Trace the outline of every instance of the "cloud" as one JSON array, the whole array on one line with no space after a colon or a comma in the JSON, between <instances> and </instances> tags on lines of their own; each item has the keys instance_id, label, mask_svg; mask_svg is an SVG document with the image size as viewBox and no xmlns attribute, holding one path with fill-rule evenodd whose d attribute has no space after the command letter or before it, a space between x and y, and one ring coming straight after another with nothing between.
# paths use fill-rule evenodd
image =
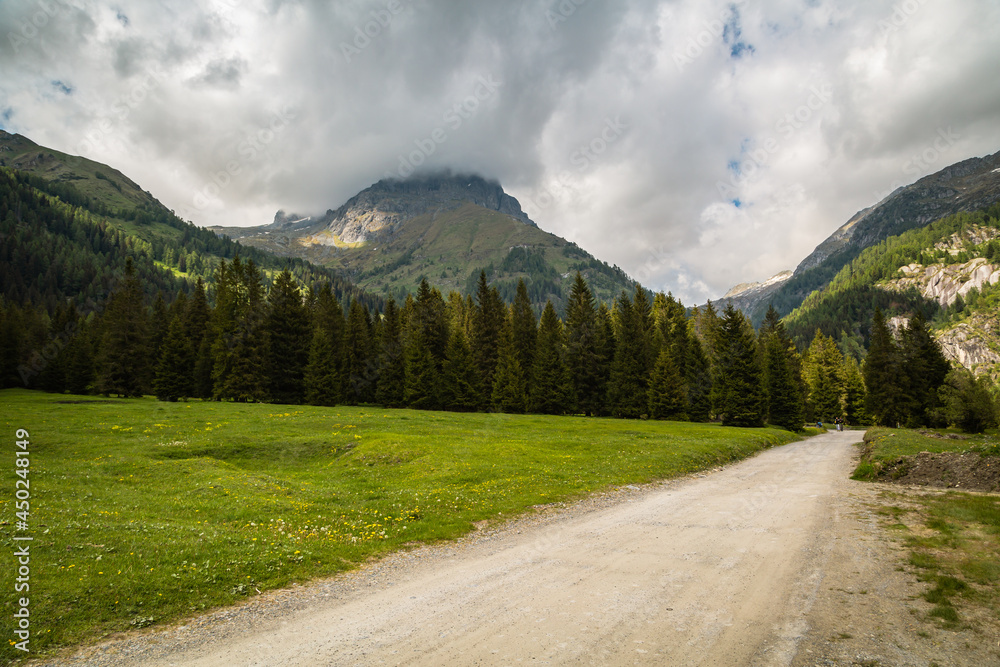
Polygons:
<instances>
[{"instance_id":1,"label":"cloud","mask_svg":"<svg viewBox=\"0 0 1000 667\"><path fill-rule=\"evenodd\" d=\"M0 3L0 24L12 27L0 44L0 102L6 128L58 149L85 155L120 168L185 218L200 224L263 224L280 208L309 214L337 206L359 190L405 166L475 172L500 180L542 228L567 237L657 289L671 290L689 304L718 296L738 281L759 280L793 266L834 229L890 189L964 158L1000 151L1000 84L993 70L1000 59L1000 7L990 0L871 2L766 0L755 2L545 0L517 3L432 0L377 0L337 3L291 0L120 1L111 6L97 0L17 0ZM913 161L944 132L951 139L932 161Z\"/></svg>"}]
</instances>

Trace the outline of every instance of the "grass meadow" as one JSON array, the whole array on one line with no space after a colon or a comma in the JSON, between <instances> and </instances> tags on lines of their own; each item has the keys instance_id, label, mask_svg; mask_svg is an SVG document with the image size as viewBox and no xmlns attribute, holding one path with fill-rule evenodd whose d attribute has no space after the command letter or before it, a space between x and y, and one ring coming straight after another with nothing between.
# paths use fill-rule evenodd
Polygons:
<instances>
[{"instance_id":1,"label":"grass meadow","mask_svg":"<svg viewBox=\"0 0 1000 667\"><path fill-rule=\"evenodd\" d=\"M777 429L736 429L707 424L494 414L466 414L359 407L320 407L200 402L164 403L151 398L118 400L4 389L0 394L4 426L0 532L7 641L0 648L4 663L26 656L14 647L12 614L21 595L30 597L31 653L93 641L114 632L168 622L278 587L344 571L390 551L461 536L482 520L500 521L539 505L574 498L612 486L669 478L741 458L799 437ZM17 429L29 432L30 513L27 533L17 530L15 503ZM16 535L31 535L30 593L14 593Z\"/></svg>"},{"instance_id":2,"label":"grass meadow","mask_svg":"<svg viewBox=\"0 0 1000 667\"><path fill-rule=\"evenodd\" d=\"M919 579L930 584L922 596L932 606L924 619L946 629L971 628L988 636L995 633L1000 626L1000 495L951 491L898 492L885 490L881 493L885 504L880 511L886 518L886 525L894 531L909 552L907 564ZM962 435L960 439L933 437L914 429L870 428L865 436L866 454L854 474L854 479L876 481L880 469L904 456L913 456L925 451L935 453L976 453L992 456L1000 455L996 431L978 435ZM936 431L938 435L948 435L947 431Z\"/></svg>"}]
</instances>

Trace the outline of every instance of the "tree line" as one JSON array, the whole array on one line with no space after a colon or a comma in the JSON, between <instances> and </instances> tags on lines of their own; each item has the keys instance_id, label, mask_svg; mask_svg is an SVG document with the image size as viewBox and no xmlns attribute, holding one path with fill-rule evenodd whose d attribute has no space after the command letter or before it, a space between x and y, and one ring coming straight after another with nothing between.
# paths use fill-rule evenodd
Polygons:
<instances>
[{"instance_id":1,"label":"tree line","mask_svg":"<svg viewBox=\"0 0 1000 667\"><path fill-rule=\"evenodd\" d=\"M475 295L443 294L425 280L399 304L390 297L381 312L356 299L342 305L327 282L305 290L286 269L267 287L255 261L236 257L219 265L210 291L200 279L191 295L180 290L168 305L160 293L148 307L141 280L131 261L103 310L83 315L71 303L49 320L48 341L66 339L48 354L35 352L32 364L1 358L5 387L27 384L50 391L130 396L152 393L164 400L200 399L318 405L367 404L433 410L523 412L722 422L734 426L774 425L797 431L808 421L925 425L957 422L955 406L976 402L966 378L959 381L918 314L896 341L878 310L873 324L872 347L862 365L819 330L801 354L773 308L757 332L741 312L729 306L720 314L711 306L690 310L669 294L651 294L639 286L632 294L623 291L611 305L597 302L582 274L576 274L562 319L549 301L538 318L523 279L512 301L507 303L481 272ZM6 344L23 323L16 307L0 307L0 339ZM971 389L985 389L973 379Z\"/></svg>"}]
</instances>

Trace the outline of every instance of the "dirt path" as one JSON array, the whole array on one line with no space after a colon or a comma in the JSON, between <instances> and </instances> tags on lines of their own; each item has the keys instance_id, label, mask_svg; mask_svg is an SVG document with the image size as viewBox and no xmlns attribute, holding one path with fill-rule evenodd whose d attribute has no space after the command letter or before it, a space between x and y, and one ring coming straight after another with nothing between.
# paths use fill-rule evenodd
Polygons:
<instances>
[{"instance_id":1,"label":"dirt path","mask_svg":"<svg viewBox=\"0 0 1000 667\"><path fill-rule=\"evenodd\" d=\"M925 647L904 645L913 634L904 600L910 585L874 522L865 517L865 501L876 491L847 479L860 432L831 433L775 449L713 473L631 492L605 507L575 506L538 521L524 520L452 545L419 549L333 580L267 596L240 610L218 613L210 620L89 650L78 659L90 665L202 666L271 665L494 665L498 664L695 665L928 664Z\"/></svg>"}]
</instances>

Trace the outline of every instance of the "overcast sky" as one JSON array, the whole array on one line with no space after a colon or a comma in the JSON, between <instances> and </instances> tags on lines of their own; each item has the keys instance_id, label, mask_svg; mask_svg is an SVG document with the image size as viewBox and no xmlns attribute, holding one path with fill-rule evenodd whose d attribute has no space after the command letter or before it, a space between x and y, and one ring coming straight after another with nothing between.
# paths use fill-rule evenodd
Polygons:
<instances>
[{"instance_id":1,"label":"overcast sky","mask_svg":"<svg viewBox=\"0 0 1000 667\"><path fill-rule=\"evenodd\" d=\"M849 217L897 187L960 160L1000 151L1000 3L995 0L749 0L738 2L627 0L388 0L331 2L316 0L215 0L196 2L61 0L0 0L0 127L50 147L110 164L124 172L184 218L200 225L266 225L279 208L304 214L321 213L387 175L407 174L414 168L451 168L497 178L541 227L575 242L656 290L670 290L688 304L719 296L737 282L760 280L794 266Z\"/></svg>"}]
</instances>

